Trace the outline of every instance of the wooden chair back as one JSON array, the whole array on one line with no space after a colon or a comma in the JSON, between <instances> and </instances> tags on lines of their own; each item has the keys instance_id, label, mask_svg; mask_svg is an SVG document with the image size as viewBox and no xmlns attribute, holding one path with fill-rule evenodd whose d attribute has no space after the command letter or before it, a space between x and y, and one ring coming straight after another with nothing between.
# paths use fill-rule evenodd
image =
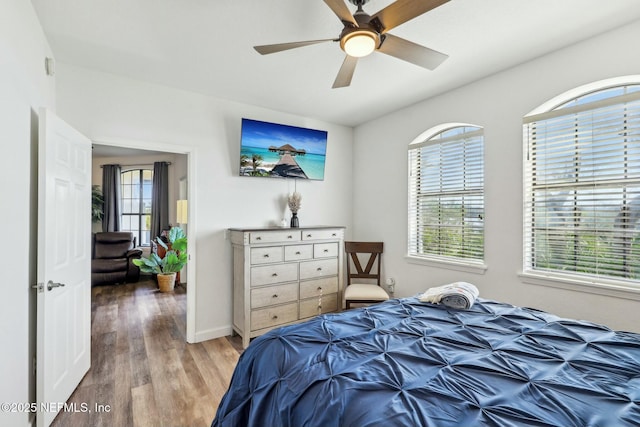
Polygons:
<instances>
[{"instance_id":1,"label":"wooden chair back","mask_svg":"<svg viewBox=\"0 0 640 427\"><path fill-rule=\"evenodd\" d=\"M383 242L363 242L345 241L345 252L347 255L347 285L351 284L352 279L371 279L375 280L377 285L380 286L381 274L381 258L383 250ZM366 259L366 263L363 268L359 255L364 255L363 259ZM368 260L366 257L368 254Z\"/></svg>"}]
</instances>

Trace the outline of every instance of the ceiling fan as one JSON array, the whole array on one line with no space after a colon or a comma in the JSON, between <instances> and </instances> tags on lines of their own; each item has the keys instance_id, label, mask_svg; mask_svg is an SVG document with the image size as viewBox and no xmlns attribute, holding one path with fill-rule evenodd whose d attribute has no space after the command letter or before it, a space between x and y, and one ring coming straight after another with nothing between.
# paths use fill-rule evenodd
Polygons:
<instances>
[{"instance_id":1,"label":"ceiling fan","mask_svg":"<svg viewBox=\"0 0 640 427\"><path fill-rule=\"evenodd\" d=\"M398 0L379 11L372 16L363 11L362 6L370 0L348 0L357 7L357 11L352 14L343 0L323 0L338 17L342 22L344 27L338 39L324 39L257 46L253 48L263 55L330 41L339 42L342 50L347 54L332 87L337 88L349 86L359 57L367 56L375 50L428 69L433 70L449 56L388 33L392 29L449 1L450 0Z\"/></svg>"}]
</instances>

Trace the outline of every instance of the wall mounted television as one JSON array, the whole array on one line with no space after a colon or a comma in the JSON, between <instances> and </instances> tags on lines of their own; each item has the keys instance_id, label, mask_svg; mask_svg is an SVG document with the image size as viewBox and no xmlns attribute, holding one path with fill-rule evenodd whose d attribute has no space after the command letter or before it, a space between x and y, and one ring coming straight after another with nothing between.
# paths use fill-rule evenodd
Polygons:
<instances>
[{"instance_id":1,"label":"wall mounted television","mask_svg":"<svg viewBox=\"0 0 640 427\"><path fill-rule=\"evenodd\" d=\"M250 176L280 178L294 178L316 180L323 180L326 156L327 131L304 128L243 118L241 128L240 176Z\"/></svg>"}]
</instances>

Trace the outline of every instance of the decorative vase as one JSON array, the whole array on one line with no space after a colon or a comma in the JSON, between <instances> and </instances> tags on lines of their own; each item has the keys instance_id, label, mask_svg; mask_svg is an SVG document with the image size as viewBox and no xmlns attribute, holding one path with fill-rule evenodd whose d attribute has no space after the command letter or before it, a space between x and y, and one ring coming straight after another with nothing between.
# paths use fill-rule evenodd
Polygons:
<instances>
[{"instance_id":1,"label":"decorative vase","mask_svg":"<svg viewBox=\"0 0 640 427\"><path fill-rule=\"evenodd\" d=\"M299 223L297 215L297 213L293 211L290 223L290 227L293 228L297 228L299 227Z\"/></svg>"},{"instance_id":2,"label":"decorative vase","mask_svg":"<svg viewBox=\"0 0 640 427\"><path fill-rule=\"evenodd\" d=\"M171 292L174 290L176 275L176 273L163 273L157 275L158 285L160 292Z\"/></svg>"}]
</instances>

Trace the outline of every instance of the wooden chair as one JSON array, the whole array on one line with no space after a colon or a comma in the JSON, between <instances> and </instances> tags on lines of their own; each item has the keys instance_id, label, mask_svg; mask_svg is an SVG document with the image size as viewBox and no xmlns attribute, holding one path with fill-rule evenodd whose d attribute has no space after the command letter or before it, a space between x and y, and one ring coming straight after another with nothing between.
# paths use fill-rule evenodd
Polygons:
<instances>
[{"instance_id":1,"label":"wooden chair","mask_svg":"<svg viewBox=\"0 0 640 427\"><path fill-rule=\"evenodd\" d=\"M383 242L361 242L345 241L345 251L347 259L347 285L345 289L345 301L346 309L350 309L352 303L378 303L389 299L389 295L381 286L381 276L380 272L381 266L381 258L383 250ZM361 260L368 257L365 267L362 267Z\"/></svg>"}]
</instances>

